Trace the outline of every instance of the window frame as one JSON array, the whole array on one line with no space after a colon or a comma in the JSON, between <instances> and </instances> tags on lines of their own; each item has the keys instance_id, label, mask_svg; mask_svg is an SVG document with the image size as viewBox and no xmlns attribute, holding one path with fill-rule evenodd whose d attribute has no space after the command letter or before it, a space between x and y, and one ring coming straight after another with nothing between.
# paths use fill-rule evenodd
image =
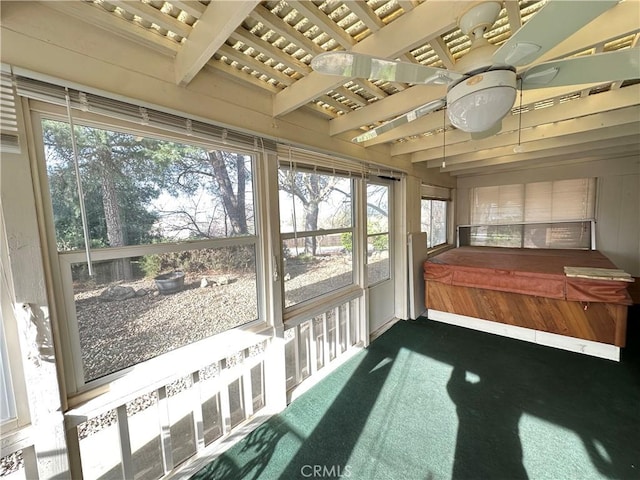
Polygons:
<instances>
[{"instance_id":1,"label":"window frame","mask_svg":"<svg viewBox=\"0 0 640 480\"><path fill-rule=\"evenodd\" d=\"M356 298L361 292L359 281L358 269L356 252L359 251L357 236L356 196L359 195L358 178L348 173L333 170L327 167L281 158L278 163L277 169L290 169L296 172L321 174L349 179L351 187L351 227L312 230L297 232L281 232L282 224L278 222L280 241L280 255L284 262L283 241L301 237L314 236L322 236L334 234L351 233L352 237L352 279L350 284L310 298L286 307L285 282L283 281L281 287L281 293L284 323L289 326L294 325L297 319L308 315L312 311L320 310L328 303L332 303L344 297L349 299ZM284 263L280 269L284 273ZM279 181L278 183L278 194L280 194Z\"/></svg>"},{"instance_id":2,"label":"window frame","mask_svg":"<svg viewBox=\"0 0 640 480\"><path fill-rule=\"evenodd\" d=\"M421 196L420 210L421 214L421 229L423 224L422 219L422 210L423 206L422 202L425 201L433 202L434 201L440 201L444 203L445 207L445 213L444 217L445 221L444 227L445 235L445 241L436 245L429 245L429 232L424 232L427 233L427 242L426 246L428 251L436 250L437 249L442 248L451 244L450 238L451 210L451 206L452 202L450 199L436 198L429 196Z\"/></svg>"},{"instance_id":3,"label":"window frame","mask_svg":"<svg viewBox=\"0 0 640 480\"><path fill-rule=\"evenodd\" d=\"M97 261L140 256L150 254L244 245L253 245L255 249L255 266L257 306L257 319L219 333L207 338L187 344L126 368L85 382L70 265L87 261L85 249L62 252L57 251L56 236L44 148L42 121L46 119L68 123L68 117L64 116L61 107L49 103L30 100L30 111L43 206L43 221L53 280L55 320L61 331L63 349L62 360L66 391L70 404L75 405L100 394L107 385L117 385L121 388L136 388L140 385L166 376L170 372L191 370L189 363L193 352L217 349L229 343L228 338L239 335L236 330L250 334L270 335L273 330L273 322L267 315L269 301L265 292L265 253L268 240L263 219L265 192L266 158L269 153L192 137L172 131L166 131L92 113L74 111L74 125L115 131L212 149L220 149L242 154L251 158L252 172L252 191L254 222L254 234L232 237L91 249L91 259ZM185 367L179 366L184 361Z\"/></svg>"},{"instance_id":4,"label":"window frame","mask_svg":"<svg viewBox=\"0 0 640 480\"><path fill-rule=\"evenodd\" d=\"M367 258L366 262L367 268L367 287L373 287L380 284L394 279L394 268L392 268L394 264L394 238L393 236L394 230L391 219L393 212L393 190L392 185L389 180L385 180L369 178L365 185L364 192L365 197L368 201L369 186L380 186L386 188L387 194L387 229L383 232L369 233L368 214L368 205L365 205L367 211L366 224L364 226L365 232L365 247L367 250ZM388 277L371 282L369 266L370 262L368 251L369 245L369 240L381 236L386 236L388 245L388 260L389 268Z\"/></svg>"}]
</instances>

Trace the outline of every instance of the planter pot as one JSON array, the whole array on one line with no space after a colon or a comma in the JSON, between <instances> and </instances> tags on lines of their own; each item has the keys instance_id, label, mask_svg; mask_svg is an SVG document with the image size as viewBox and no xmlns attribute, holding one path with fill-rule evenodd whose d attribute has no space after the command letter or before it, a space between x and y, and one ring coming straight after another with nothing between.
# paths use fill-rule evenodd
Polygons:
<instances>
[{"instance_id":1,"label":"planter pot","mask_svg":"<svg viewBox=\"0 0 640 480\"><path fill-rule=\"evenodd\" d=\"M154 279L160 293L163 294L171 294L179 291L183 288L184 284L184 272L180 271L176 271L164 274L155 277Z\"/></svg>"}]
</instances>

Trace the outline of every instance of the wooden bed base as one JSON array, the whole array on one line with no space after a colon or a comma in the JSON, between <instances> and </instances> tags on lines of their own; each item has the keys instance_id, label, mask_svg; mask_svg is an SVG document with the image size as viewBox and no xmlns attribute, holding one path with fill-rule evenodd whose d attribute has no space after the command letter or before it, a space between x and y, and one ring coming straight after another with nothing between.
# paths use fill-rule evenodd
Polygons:
<instances>
[{"instance_id":1,"label":"wooden bed base","mask_svg":"<svg viewBox=\"0 0 640 480\"><path fill-rule=\"evenodd\" d=\"M588 303L532 296L499 291L449 285L434 281L425 281L426 306L429 310L446 313L473 319L486 320L539 332L545 332L553 335L585 340L615 347L615 352L625 345L628 306L606 303ZM520 337L516 334L511 336Z\"/></svg>"}]
</instances>

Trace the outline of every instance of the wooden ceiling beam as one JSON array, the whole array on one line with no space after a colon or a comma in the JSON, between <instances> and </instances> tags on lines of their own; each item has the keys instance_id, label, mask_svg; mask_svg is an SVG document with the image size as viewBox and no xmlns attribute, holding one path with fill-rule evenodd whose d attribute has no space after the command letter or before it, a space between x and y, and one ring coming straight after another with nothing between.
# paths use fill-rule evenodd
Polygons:
<instances>
[{"instance_id":1,"label":"wooden ceiling beam","mask_svg":"<svg viewBox=\"0 0 640 480\"><path fill-rule=\"evenodd\" d=\"M221 0L214 0L209 5L196 24L176 57L175 68L176 84L184 86L188 84L202 68L213 56L216 51L224 44L231 33L241 24L251 11L259 2L255 1L236 1L232 2Z\"/></svg>"},{"instance_id":2,"label":"wooden ceiling beam","mask_svg":"<svg viewBox=\"0 0 640 480\"><path fill-rule=\"evenodd\" d=\"M146 21L153 23L166 30L174 33L182 37L187 37L191 34L192 27L185 23L173 17L162 12L149 4L144 3L140 1L114 0L109 0L109 3L129 13L137 16Z\"/></svg>"},{"instance_id":3,"label":"wooden ceiling beam","mask_svg":"<svg viewBox=\"0 0 640 480\"><path fill-rule=\"evenodd\" d=\"M503 172L511 172L525 169L574 165L582 164L595 161L600 161L604 158L611 160L629 157L628 146L624 146L619 149L610 149L603 152L599 150L595 150L586 155L582 151L575 154L570 154L559 157L549 157L529 160L521 162L510 162L500 163L487 167L481 167L465 170L447 172L449 175L462 177L476 175L496 174Z\"/></svg>"},{"instance_id":4,"label":"wooden ceiling beam","mask_svg":"<svg viewBox=\"0 0 640 480\"><path fill-rule=\"evenodd\" d=\"M63 14L71 16L100 28L108 31L136 43L168 56L175 56L181 47L179 43L168 38L155 31L144 28L116 15L111 14L102 7L96 4L84 2L48 1L42 3L47 5L46 6Z\"/></svg>"},{"instance_id":5,"label":"wooden ceiling beam","mask_svg":"<svg viewBox=\"0 0 640 480\"><path fill-rule=\"evenodd\" d=\"M582 143L532 152L526 152L479 161L452 165L447 159L445 168L440 168L440 172L446 172L454 175L487 173L489 166L492 173L501 170L544 165L555 165L575 161L582 162L604 158L610 159L616 157L633 155L637 156L640 147L637 136L624 136L613 139Z\"/></svg>"},{"instance_id":6,"label":"wooden ceiling beam","mask_svg":"<svg viewBox=\"0 0 640 480\"><path fill-rule=\"evenodd\" d=\"M640 85L632 85L619 90L599 93L585 98L575 99L560 105L523 113L521 129L525 129L549 123L563 121L595 114L613 109L620 109L637 104L640 93ZM392 146L392 156L428 151L432 148L440 149L443 143L441 133L417 140L400 143ZM516 132L520 126L518 115L511 115L503 119L503 126L500 135L481 140L474 140L471 149L484 148L493 148L495 139L509 132ZM458 144L468 143L470 139L470 134L458 130L446 132L447 147L451 149ZM434 130L443 126L442 112L438 115L428 116L411 123L420 123L425 128L424 132Z\"/></svg>"},{"instance_id":7,"label":"wooden ceiling beam","mask_svg":"<svg viewBox=\"0 0 640 480\"><path fill-rule=\"evenodd\" d=\"M274 60L274 64L281 63L286 66L303 75L307 75L312 71L310 67L303 62L283 52L279 49L242 28L238 28L228 36L231 41L239 41L248 46Z\"/></svg>"},{"instance_id":8,"label":"wooden ceiling beam","mask_svg":"<svg viewBox=\"0 0 640 480\"><path fill-rule=\"evenodd\" d=\"M371 140L366 142L364 146L372 146L380 143L391 142L401 138L405 138L420 135L443 127L443 123L442 114L431 114L384 133ZM586 86L584 85L575 85L566 87L556 87L553 89L544 89L548 92L543 94L538 90L530 90L523 92L523 106L527 106L548 98L556 98L573 94ZM429 148L421 145L413 145L413 142L407 142L397 148L404 148L403 153L409 153L426 148ZM507 116L503 121L503 126L502 131L508 131L511 117ZM462 135L463 132L455 131L452 137L448 137L448 141L455 142L458 134ZM422 142L426 144L433 139L425 139L415 141ZM587 84L586 87L593 88L599 84ZM468 140L468 136L459 140L464 141ZM446 125L451 126L447 118Z\"/></svg>"},{"instance_id":9,"label":"wooden ceiling beam","mask_svg":"<svg viewBox=\"0 0 640 480\"><path fill-rule=\"evenodd\" d=\"M557 124L542 125L522 132L521 145L523 150L530 153L551 148L559 148L569 145L574 146L583 143L608 139L631 135L637 132L640 107L627 107L622 111L607 112L578 119L561 122ZM518 142L518 135L507 134L506 138L502 138L493 148L480 148L476 150L469 150L473 145L467 146L464 150L459 148L452 151L448 147L445 151L446 161L448 166L503 156L510 156L514 154L514 148ZM437 167L442 161L442 148L437 151L429 152L427 163L429 167ZM423 156L413 154L411 162L425 161ZM608 126L603 128L603 124Z\"/></svg>"},{"instance_id":10,"label":"wooden ceiling beam","mask_svg":"<svg viewBox=\"0 0 640 480\"><path fill-rule=\"evenodd\" d=\"M205 11L207 7L200 2L196 0L168 0L168 3L192 16L197 19L201 17Z\"/></svg>"},{"instance_id":11,"label":"wooden ceiling beam","mask_svg":"<svg viewBox=\"0 0 640 480\"><path fill-rule=\"evenodd\" d=\"M250 14L250 16L286 39L290 42L310 53L315 54L321 53L323 50L320 46L294 28L286 22L274 14L260 3Z\"/></svg>"},{"instance_id":12,"label":"wooden ceiling beam","mask_svg":"<svg viewBox=\"0 0 640 480\"><path fill-rule=\"evenodd\" d=\"M455 69L455 60L454 58L442 37L443 36L437 36L429 42L430 45L439 58L443 63L447 69Z\"/></svg>"},{"instance_id":13,"label":"wooden ceiling beam","mask_svg":"<svg viewBox=\"0 0 640 480\"><path fill-rule=\"evenodd\" d=\"M640 18L640 0L625 0L604 13L564 41L553 48L536 60L536 64L572 55L586 49L622 36L630 35L640 31L638 24L638 18Z\"/></svg>"},{"instance_id":14,"label":"wooden ceiling beam","mask_svg":"<svg viewBox=\"0 0 640 480\"><path fill-rule=\"evenodd\" d=\"M384 27L384 23L382 21L369 6L366 1L360 0L354 0L346 3L348 7L367 27L371 32L375 32Z\"/></svg>"},{"instance_id":15,"label":"wooden ceiling beam","mask_svg":"<svg viewBox=\"0 0 640 480\"><path fill-rule=\"evenodd\" d=\"M288 86L294 83L294 79L256 59L255 58L225 44L218 49L218 54L224 55L230 59L261 74L274 79L283 84Z\"/></svg>"},{"instance_id":16,"label":"wooden ceiling beam","mask_svg":"<svg viewBox=\"0 0 640 480\"><path fill-rule=\"evenodd\" d=\"M245 72L220 60L212 59L205 66L202 70L208 70L216 72L218 74L222 74L229 78L232 82L248 83L263 90L270 92L272 95L282 90L271 84L263 81L253 75L249 75Z\"/></svg>"},{"instance_id":17,"label":"wooden ceiling beam","mask_svg":"<svg viewBox=\"0 0 640 480\"><path fill-rule=\"evenodd\" d=\"M511 32L514 32L522 26L521 12L518 0L505 0L504 3L508 18Z\"/></svg>"},{"instance_id":18,"label":"wooden ceiling beam","mask_svg":"<svg viewBox=\"0 0 640 480\"><path fill-rule=\"evenodd\" d=\"M385 27L353 46L354 52L394 58L431 39L446 32L455 26L458 15L475 2L462 0L453 3L449 2L424 2ZM349 79L312 72L312 73L277 95L274 100L274 116L284 115L313 99L342 84L346 83ZM371 118L357 126L369 124ZM307 4L311 2L301 2Z\"/></svg>"},{"instance_id":19,"label":"wooden ceiling beam","mask_svg":"<svg viewBox=\"0 0 640 480\"><path fill-rule=\"evenodd\" d=\"M308 1L297 1L289 0L287 3L302 15L329 35L339 43L344 49L349 49L357 42L353 38L341 28L323 12L312 2Z\"/></svg>"},{"instance_id":20,"label":"wooden ceiling beam","mask_svg":"<svg viewBox=\"0 0 640 480\"><path fill-rule=\"evenodd\" d=\"M371 124L371 117L381 121L387 120L418 107L423 104L442 97L443 95L426 98L416 95L415 102L406 104L407 110L399 113L396 108L388 112L378 112L379 106L374 110L376 102L366 107L369 111L362 111L357 115L353 113L341 116L331 121L331 134L335 135ZM623 34L618 29L618 22L610 24L601 21L601 17L592 22L591 26L597 23L595 33L589 27L590 35L585 36L580 31L578 41L574 38L577 34L571 37L552 50L559 54L574 53L583 49L577 46L581 44L583 48L587 38L591 46L605 40L617 37ZM523 92L523 103L528 104L557 96L557 91L580 91L575 85L558 89L539 89ZM613 15L617 16L633 14L640 0L631 0L631 6L621 11L620 4L604 14L612 21ZM373 145L394 138L402 138L403 135L395 129L366 145ZM631 19L625 19L621 25L622 31L638 30L637 16ZM415 127L407 124L401 128L408 130ZM597 84L581 85L582 88L590 88ZM435 52L437 40L430 43ZM411 87L404 91L412 91L416 87ZM417 7L414 12L418 11ZM389 26L383 32L387 30Z\"/></svg>"}]
</instances>

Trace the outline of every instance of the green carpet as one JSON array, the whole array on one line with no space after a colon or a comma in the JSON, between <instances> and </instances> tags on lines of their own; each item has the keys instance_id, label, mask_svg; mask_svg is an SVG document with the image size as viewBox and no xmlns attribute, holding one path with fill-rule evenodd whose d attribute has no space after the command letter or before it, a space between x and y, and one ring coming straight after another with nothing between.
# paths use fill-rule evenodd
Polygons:
<instances>
[{"instance_id":1,"label":"green carpet","mask_svg":"<svg viewBox=\"0 0 640 480\"><path fill-rule=\"evenodd\" d=\"M233 448L194 475L191 479L289 479L328 478L414 480L457 479L640 479L640 350L636 344L625 348L622 363L595 358L420 319L396 324L376 341L290 405L284 412L266 422ZM630 320L631 330L636 330L640 323L637 313Z\"/></svg>"}]
</instances>

